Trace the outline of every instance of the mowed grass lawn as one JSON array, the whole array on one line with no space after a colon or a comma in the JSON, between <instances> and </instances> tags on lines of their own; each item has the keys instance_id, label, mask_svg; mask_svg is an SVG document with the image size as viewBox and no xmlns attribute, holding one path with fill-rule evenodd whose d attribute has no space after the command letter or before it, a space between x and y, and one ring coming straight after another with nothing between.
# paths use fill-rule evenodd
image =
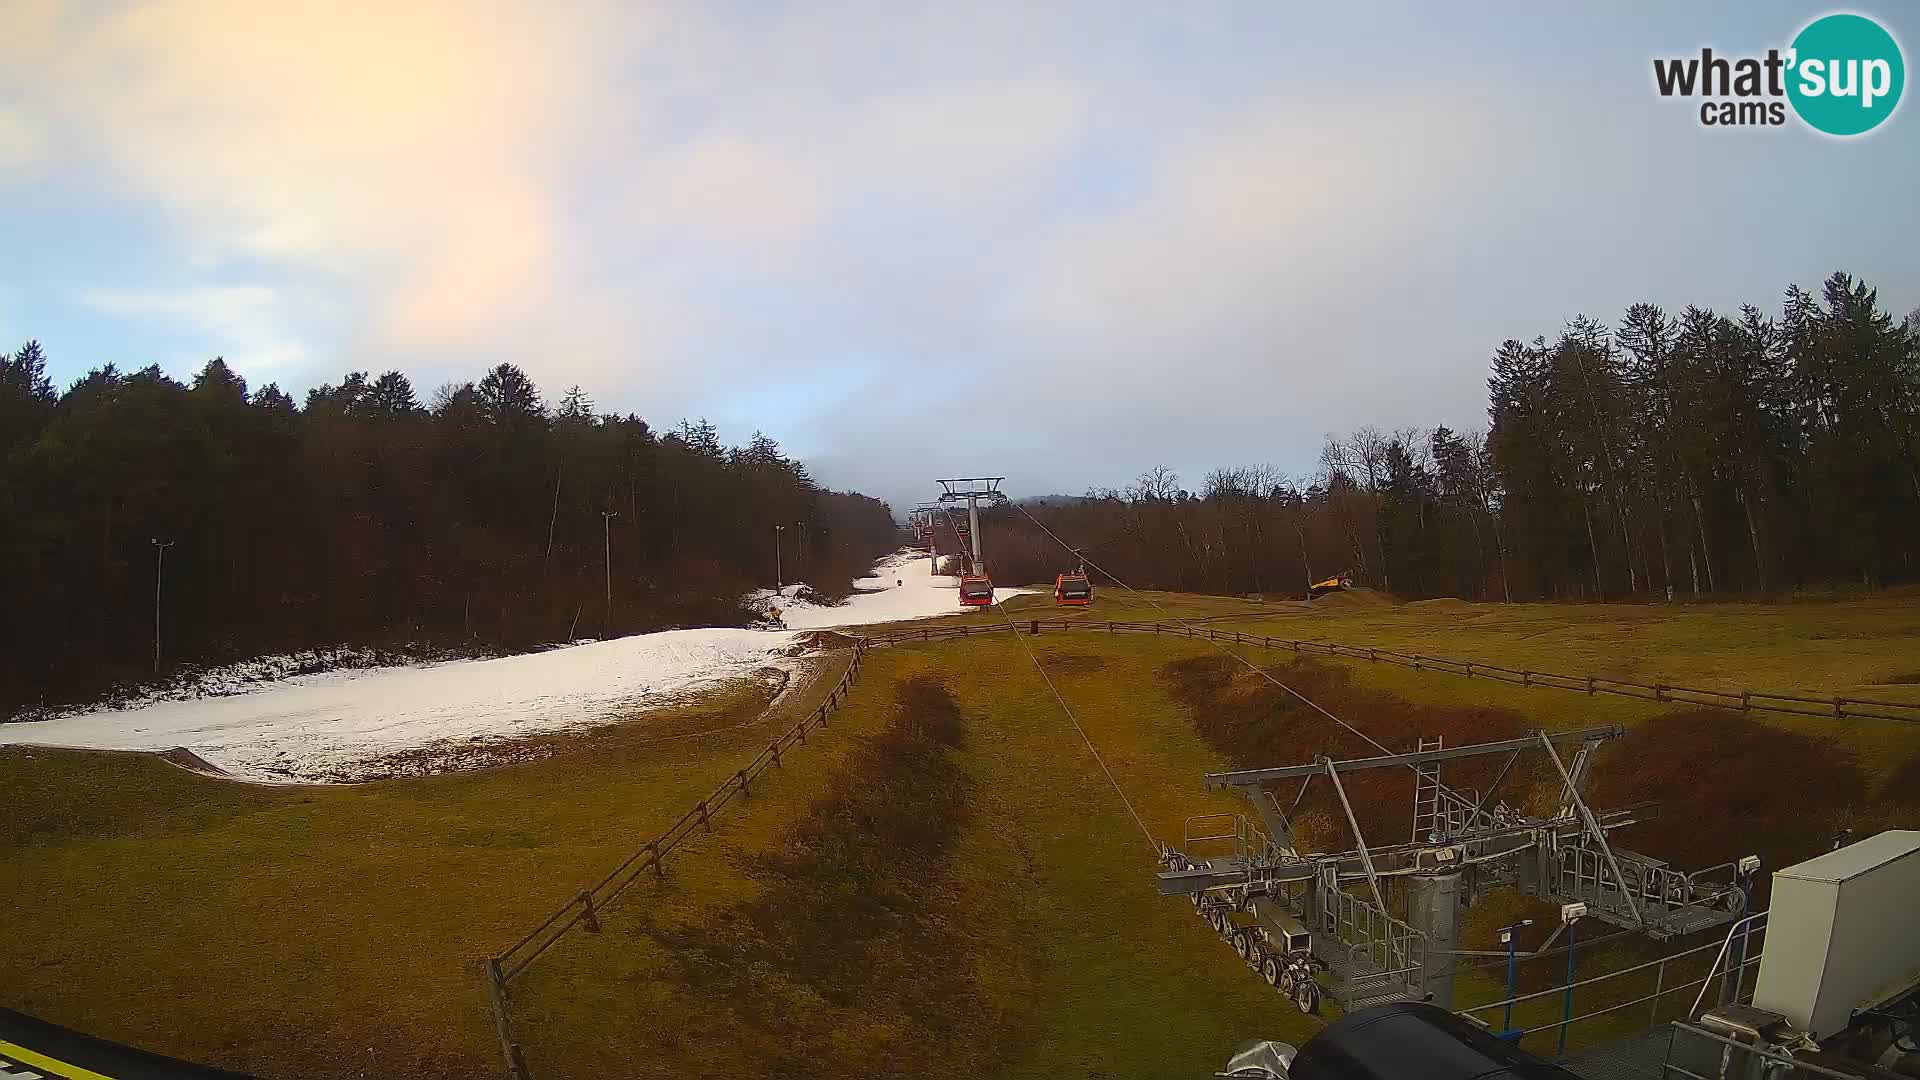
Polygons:
<instances>
[{"instance_id":1,"label":"mowed grass lawn","mask_svg":"<svg viewBox=\"0 0 1920 1080\"><path fill-rule=\"evenodd\" d=\"M11 901L0 921L0 1003L115 1038L269 1077L491 1075L501 1068L481 988L478 959L520 936L570 893L597 878L747 760L788 717L741 728L738 701L702 735L660 741L642 724L604 729L549 760L477 773L340 788L270 789L206 780L145 758L0 748L0 884ZM834 725L674 858L665 881L637 883L593 935L572 933L513 985L516 1030L539 1077L740 1075L723 1047L727 1016L756 1008L800 1014L845 986L795 984L764 1004L726 998L738 986L697 966L717 922L778 910L765 870L863 742L886 727L900 680L932 675L953 691L968 725L954 759L972 783L971 810L946 851L935 896L955 947L914 962L947 966L972 989L967 1033L987 1042L999 1076L1206 1076L1245 1038L1304 1039L1314 1028L1263 985L1178 901L1155 894L1151 849L1026 654L1032 646L1155 838L1177 841L1187 815L1240 809L1234 798L1202 792L1200 775L1228 766L1197 734L1159 675L1168 662L1211 650L1205 642L1094 632L967 640L878 651ZM1920 608L1880 601L1756 608L1282 606L1155 594L1182 617L1254 612L1226 628L1390 646L1574 673L1637 675L1699 685L1850 692L1917 701L1916 688L1885 681L1920 669ZM1354 681L1416 702L1504 705L1545 727L1656 723L1665 706L1352 662ZM1754 717L1837 742L1875 782L1920 752L1920 731L1900 724ZM1064 615L1093 620L1162 617L1138 598L1104 589L1095 607ZM1017 600L1009 614L1054 617L1049 596ZM1288 658L1243 645L1234 650L1260 663Z\"/></svg>"}]
</instances>

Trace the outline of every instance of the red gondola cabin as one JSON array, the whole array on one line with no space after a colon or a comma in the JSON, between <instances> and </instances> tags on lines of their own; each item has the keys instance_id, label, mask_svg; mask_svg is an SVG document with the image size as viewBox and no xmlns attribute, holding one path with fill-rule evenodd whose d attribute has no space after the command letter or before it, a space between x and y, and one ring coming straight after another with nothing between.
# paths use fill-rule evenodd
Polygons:
<instances>
[{"instance_id":1,"label":"red gondola cabin","mask_svg":"<svg viewBox=\"0 0 1920 1080\"><path fill-rule=\"evenodd\" d=\"M1061 574L1056 577L1056 604L1060 606L1084 606L1090 604L1094 591L1086 574Z\"/></svg>"},{"instance_id":2,"label":"red gondola cabin","mask_svg":"<svg viewBox=\"0 0 1920 1080\"><path fill-rule=\"evenodd\" d=\"M994 587L990 578L985 575L968 575L962 577L959 586L959 599L962 606L983 607L992 604L994 597Z\"/></svg>"}]
</instances>

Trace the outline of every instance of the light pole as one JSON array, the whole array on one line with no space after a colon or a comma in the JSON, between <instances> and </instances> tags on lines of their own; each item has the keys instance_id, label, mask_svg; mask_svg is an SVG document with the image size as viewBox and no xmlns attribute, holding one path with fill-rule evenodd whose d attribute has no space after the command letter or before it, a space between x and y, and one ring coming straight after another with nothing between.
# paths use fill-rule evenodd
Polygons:
<instances>
[{"instance_id":1,"label":"light pole","mask_svg":"<svg viewBox=\"0 0 1920 1080\"><path fill-rule=\"evenodd\" d=\"M806 575L806 557L805 543L807 534L804 521L795 521L797 543L796 566L796 575L803 579Z\"/></svg>"},{"instance_id":2,"label":"light pole","mask_svg":"<svg viewBox=\"0 0 1920 1080\"><path fill-rule=\"evenodd\" d=\"M603 510L603 540L605 551L605 567L606 634L610 637L612 633L611 613L612 609L611 592L610 524L611 517L618 516L618 510Z\"/></svg>"},{"instance_id":3,"label":"light pole","mask_svg":"<svg viewBox=\"0 0 1920 1080\"><path fill-rule=\"evenodd\" d=\"M784 530L784 526L780 524L774 524L776 555L776 593L783 589L783 577L781 565L781 549L780 545L781 535Z\"/></svg>"},{"instance_id":4,"label":"light pole","mask_svg":"<svg viewBox=\"0 0 1920 1080\"><path fill-rule=\"evenodd\" d=\"M161 591L164 551L176 543L172 541L164 543L153 537L152 543L156 551L155 607L154 622L154 673L159 673L161 661Z\"/></svg>"},{"instance_id":5,"label":"light pole","mask_svg":"<svg viewBox=\"0 0 1920 1080\"><path fill-rule=\"evenodd\" d=\"M1587 905L1583 902L1562 905L1561 915L1567 930L1568 946L1567 983L1565 990L1563 1008L1563 1018L1558 1041L1557 1056L1565 1054L1567 1035L1572 1013L1575 970L1575 950L1577 921L1587 913Z\"/></svg>"},{"instance_id":6,"label":"light pole","mask_svg":"<svg viewBox=\"0 0 1920 1080\"><path fill-rule=\"evenodd\" d=\"M1512 1031L1513 998L1516 992L1516 967L1517 929L1532 925L1532 920L1524 919L1517 923L1502 927L1497 930L1499 942L1507 946L1507 1001L1504 1014L1502 1037L1507 1037Z\"/></svg>"}]
</instances>

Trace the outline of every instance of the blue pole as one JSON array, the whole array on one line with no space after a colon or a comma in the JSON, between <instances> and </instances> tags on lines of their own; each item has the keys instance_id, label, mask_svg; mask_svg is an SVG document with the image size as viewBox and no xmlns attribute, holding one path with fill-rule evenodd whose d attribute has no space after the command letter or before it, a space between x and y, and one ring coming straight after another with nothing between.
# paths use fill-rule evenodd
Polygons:
<instances>
[{"instance_id":1,"label":"blue pole","mask_svg":"<svg viewBox=\"0 0 1920 1080\"><path fill-rule=\"evenodd\" d=\"M1513 999L1516 995L1516 942L1514 932L1508 931L1507 996L1508 1000L1505 1009L1503 1031L1512 1031Z\"/></svg>"},{"instance_id":2,"label":"blue pole","mask_svg":"<svg viewBox=\"0 0 1920 1080\"><path fill-rule=\"evenodd\" d=\"M1563 1019L1558 1041L1557 1056L1565 1053L1568 1026L1571 1018L1573 1002L1573 985L1575 974L1575 937L1577 920L1568 922L1568 950L1567 983L1564 996Z\"/></svg>"}]
</instances>

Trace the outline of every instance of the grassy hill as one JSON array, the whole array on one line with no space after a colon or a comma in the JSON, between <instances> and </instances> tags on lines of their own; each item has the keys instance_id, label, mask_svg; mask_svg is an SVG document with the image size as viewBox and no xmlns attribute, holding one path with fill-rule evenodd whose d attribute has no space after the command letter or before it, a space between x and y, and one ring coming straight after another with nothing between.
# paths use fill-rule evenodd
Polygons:
<instances>
[{"instance_id":1,"label":"grassy hill","mask_svg":"<svg viewBox=\"0 0 1920 1080\"><path fill-rule=\"evenodd\" d=\"M1314 1028L1251 975L1180 901L1155 894L1151 848L1028 655L1033 650L1152 836L1178 840L1188 815L1238 810L1234 799L1199 789L1205 771L1347 749L1338 728L1286 709L1266 685L1204 642L1146 635L1047 632L880 649L834 723L673 860L663 882L641 882L603 915L601 933L574 932L512 984L515 1027L536 1076L735 1076L775 1060L791 1075L931 1074L963 1060L971 1073L1011 1076L1205 1076L1248 1037L1303 1038ZM270 788L211 781L145 758L0 748L0 854L13 895L0 938L0 1003L151 1048L274 1077L491 1075L500 1071L478 965L692 804L788 721L743 698L710 704L714 715L605 729L544 760L482 772L339 788ZM1723 861L1756 832L1772 865L1813 853L1831 828L1920 823L1920 729L1882 722L1729 713L1517 686L1362 662L1318 659L1276 672L1382 741L1616 722L1633 733L1603 757L1595 793L1620 802L1656 788L1668 814L1632 843L1669 858ZM1213 625L1567 671L1646 676L1710 686L1853 691L1918 702L1920 608L1892 602L1710 608L1341 604L1291 605L1154 595L1180 617L1229 617ZM1383 782L1361 812L1368 830L1404 828L1407 796ZM1161 618L1154 607L1108 589L1080 620ZM1009 615L1056 616L1049 597L1021 597ZM1463 999L1498 994L1493 975L1471 975ZM1235 647L1260 664L1292 665L1293 656ZM1313 826L1342 843L1345 827L1323 812ZM1468 924L1471 938L1503 914L1490 906Z\"/></svg>"}]
</instances>

